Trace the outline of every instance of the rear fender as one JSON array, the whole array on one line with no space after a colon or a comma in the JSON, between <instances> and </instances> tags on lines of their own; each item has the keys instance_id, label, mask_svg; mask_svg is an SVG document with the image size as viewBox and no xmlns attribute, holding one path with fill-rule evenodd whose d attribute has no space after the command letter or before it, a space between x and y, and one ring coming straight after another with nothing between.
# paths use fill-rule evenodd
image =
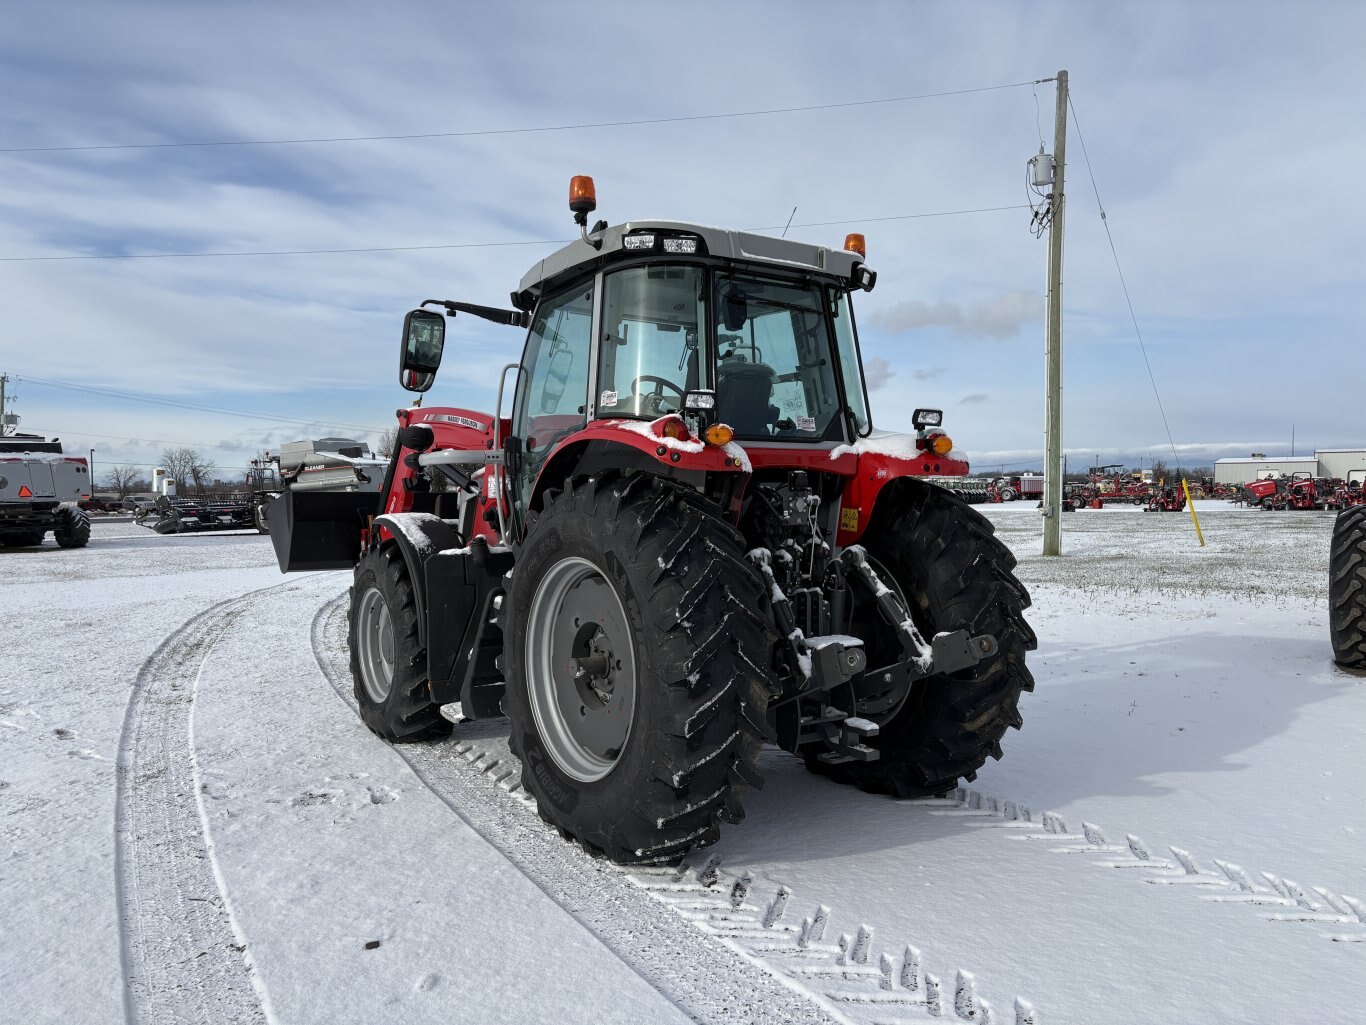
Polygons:
<instances>
[{"instance_id":1,"label":"rear fender","mask_svg":"<svg viewBox=\"0 0 1366 1025\"><path fill-rule=\"evenodd\" d=\"M718 447L693 438L687 441L655 435L652 430L666 418L652 422L629 420L595 420L563 441L552 451L539 472L530 500L529 508L538 508L546 491L563 485L564 480L576 475L631 469L689 480L702 486L712 474L731 478L740 486L729 488L734 502L738 502L750 472L750 464L744 450L734 443Z\"/></svg>"},{"instance_id":2,"label":"rear fender","mask_svg":"<svg viewBox=\"0 0 1366 1025\"><path fill-rule=\"evenodd\" d=\"M921 479L935 477L962 477L969 473L968 461L959 458L935 456L927 451L913 455L874 450L857 452L857 468L847 484L842 497L836 543L841 548L856 543L868 527L883 492L889 483L902 479ZM915 435L894 436L899 446L904 445L907 452L914 452ZM847 454L852 446L842 446L832 453L833 459Z\"/></svg>"}]
</instances>

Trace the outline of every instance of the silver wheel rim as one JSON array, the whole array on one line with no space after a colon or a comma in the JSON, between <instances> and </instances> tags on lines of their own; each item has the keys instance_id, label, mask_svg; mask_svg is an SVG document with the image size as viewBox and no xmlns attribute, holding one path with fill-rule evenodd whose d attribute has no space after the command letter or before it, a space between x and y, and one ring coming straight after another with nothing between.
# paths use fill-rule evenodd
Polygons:
<instances>
[{"instance_id":1,"label":"silver wheel rim","mask_svg":"<svg viewBox=\"0 0 1366 1025\"><path fill-rule=\"evenodd\" d=\"M536 729L548 753L562 772L579 782L594 782L607 776L617 765L631 732L636 696L636 667L631 628L616 589L590 561L572 556L554 564L539 583L529 608L525 649L528 694Z\"/></svg>"},{"instance_id":2,"label":"silver wheel rim","mask_svg":"<svg viewBox=\"0 0 1366 1025\"><path fill-rule=\"evenodd\" d=\"M378 588L370 587L362 597L357 615L358 657L364 688L371 701L377 704L383 703L391 691L395 665L395 640L391 617L383 595Z\"/></svg>"}]
</instances>

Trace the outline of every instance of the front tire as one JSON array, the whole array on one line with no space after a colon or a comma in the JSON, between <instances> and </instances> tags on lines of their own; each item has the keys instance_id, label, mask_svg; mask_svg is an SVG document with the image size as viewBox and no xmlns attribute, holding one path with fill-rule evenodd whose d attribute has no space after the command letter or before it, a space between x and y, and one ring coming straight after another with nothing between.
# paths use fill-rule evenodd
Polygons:
<instances>
[{"instance_id":1,"label":"front tire","mask_svg":"<svg viewBox=\"0 0 1366 1025\"><path fill-rule=\"evenodd\" d=\"M54 539L61 548L78 548L87 546L91 535L91 522L88 514L77 506L71 505L63 505L58 508L53 531ZM41 542L41 533L37 536Z\"/></svg>"},{"instance_id":2,"label":"front tire","mask_svg":"<svg viewBox=\"0 0 1366 1025\"><path fill-rule=\"evenodd\" d=\"M426 653L419 640L415 599L404 558L393 543L364 553L356 566L351 598L348 641L355 696L362 720L373 733L390 742L416 741L448 735L453 725L441 716L439 707L431 699L427 678Z\"/></svg>"},{"instance_id":3,"label":"front tire","mask_svg":"<svg viewBox=\"0 0 1366 1025\"><path fill-rule=\"evenodd\" d=\"M876 736L864 741L882 752L879 761L825 764L815 752L807 752L807 768L869 791L907 797L944 794L962 778L971 782L987 757L1001 758L1000 742L1007 728L1022 726L1018 705L1022 691L1033 691L1033 680L1025 664L1025 652L1036 647L1035 635L1022 616L1031 599L1014 575L1015 557L994 535L991 522L939 487L903 480L881 499L862 542L873 562L885 569L908 606L918 630L927 638L941 631L967 630L970 635L989 634L997 639L997 652L972 667L915 681L901 706L891 710Z\"/></svg>"},{"instance_id":4,"label":"front tire","mask_svg":"<svg viewBox=\"0 0 1366 1025\"><path fill-rule=\"evenodd\" d=\"M1359 670L1366 669L1366 504L1345 509L1336 516L1330 554L1329 585L1330 633L1335 662L1346 668Z\"/></svg>"},{"instance_id":5,"label":"front tire","mask_svg":"<svg viewBox=\"0 0 1366 1025\"><path fill-rule=\"evenodd\" d=\"M770 738L764 712L777 684L767 670L775 637L762 610L766 590L745 557L743 539L696 492L670 481L641 473L627 478L612 475L572 483L561 493L548 495L529 527L507 595L505 660L511 749L521 758L523 786L536 797L541 817L591 852L620 863L672 861L719 838L719 822L742 819L741 790L762 785L755 763L763 740Z\"/></svg>"}]
</instances>

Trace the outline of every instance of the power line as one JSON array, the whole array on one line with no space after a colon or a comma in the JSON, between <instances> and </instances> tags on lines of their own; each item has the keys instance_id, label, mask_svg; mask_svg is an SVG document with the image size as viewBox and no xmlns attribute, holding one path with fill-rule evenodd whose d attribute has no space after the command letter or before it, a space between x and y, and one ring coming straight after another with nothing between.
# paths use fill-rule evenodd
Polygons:
<instances>
[{"instance_id":1,"label":"power line","mask_svg":"<svg viewBox=\"0 0 1366 1025\"><path fill-rule=\"evenodd\" d=\"M528 246L565 245L576 239L557 239L472 243L454 243L377 247L277 250L161 253L143 254L74 254L39 256L0 257L0 262L38 262L106 260L177 259L206 258L356 254ZM850 218L821 222L810 222L788 225L796 228L823 227L844 224L886 222L1029 209L1027 205L1014 205L858 218ZM748 231L767 231L783 229L781 224L742 229Z\"/></svg>"},{"instance_id":2,"label":"power line","mask_svg":"<svg viewBox=\"0 0 1366 1025\"><path fill-rule=\"evenodd\" d=\"M69 435L82 438L98 438L119 441L129 444L157 444L231 452L254 452L255 448L240 446L234 446L142 437L131 437L127 435L111 435L71 430L56 430L31 427L30 429L39 433L59 438ZM159 464L131 464L135 465L161 465Z\"/></svg>"},{"instance_id":3,"label":"power line","mask_svg":"<svg viewBox=\"0 0 1366 1025\"><path fill-rule=\"evenodd\" d=\"M307 419L252 412L161 398L148 395L53 381L26 375L16 375L15 380L37 385L83 392L145 403L238 417L258 421L271 421L313 427L342 427L374 432L386 429L370 425L359 425L327 420L319 418Z\"/></svg>"},{"instance_id":4,"label":"power line","mask_svg":"<svg viewBox=\"0 0 1366 1025\"><path fill-rule=\"evenodd\" d=\"M998 85L891 97L801 106L614 121L595 122L547 126L361 136L294 138L263 140L225 140L178 142L15 147L0 148L0 153L41 153L249 146L273 146L422 140L513 135L745 118L889 104L980 93L1030 86L1049 79L1042 79Z\"/></svg>"},{"instance_id":5,"label":"power line","mask_svg":"<svg viewBox=\"0 0 1366 1025\"><path fill-rule=\"evenodd\" d=\"M1173 456L1179 473L1180 460L1143 338L1110 229L1107 216L1100 197L1077 115L1069 93L1068 104L1077 133L1103 225L1132 322Z\"/></svg>"}]
</instances>

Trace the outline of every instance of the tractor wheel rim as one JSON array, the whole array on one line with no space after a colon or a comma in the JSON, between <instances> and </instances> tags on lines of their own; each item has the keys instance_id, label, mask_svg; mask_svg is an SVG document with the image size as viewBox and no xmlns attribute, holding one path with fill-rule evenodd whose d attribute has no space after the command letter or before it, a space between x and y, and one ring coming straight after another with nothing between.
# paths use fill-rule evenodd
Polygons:
<instances>
[{"instance_id":1,"label":"tractor wheel rim","mask_svg":"<svg viewBox=\"0 0 1366 1025\"><path fill-rule=\"evenodd\" d=\"M637 674L632 632L619 594L606 577L588 560L572 556L555 563L540 581L530 605L526 637L527 690L536 728L547 752L562 772L579 782L594 782L607 776L617 765L631 732L637 696Z\"/></svg>"},{"instance_id":2,"label":"tractor wheel rim","mask_svg":"<svg viewBox=\"0 0 1366 1025\"><path fill-rule=\"evenodd\" d=\"M391 616L383 595L378 588L372 587L365 592L360 603L357 628L359 644L359 657L362 679L367 694L374 703L383 703L388 697L392 687L395 664L395 639Z\"/></svg>"}]
</instances>

